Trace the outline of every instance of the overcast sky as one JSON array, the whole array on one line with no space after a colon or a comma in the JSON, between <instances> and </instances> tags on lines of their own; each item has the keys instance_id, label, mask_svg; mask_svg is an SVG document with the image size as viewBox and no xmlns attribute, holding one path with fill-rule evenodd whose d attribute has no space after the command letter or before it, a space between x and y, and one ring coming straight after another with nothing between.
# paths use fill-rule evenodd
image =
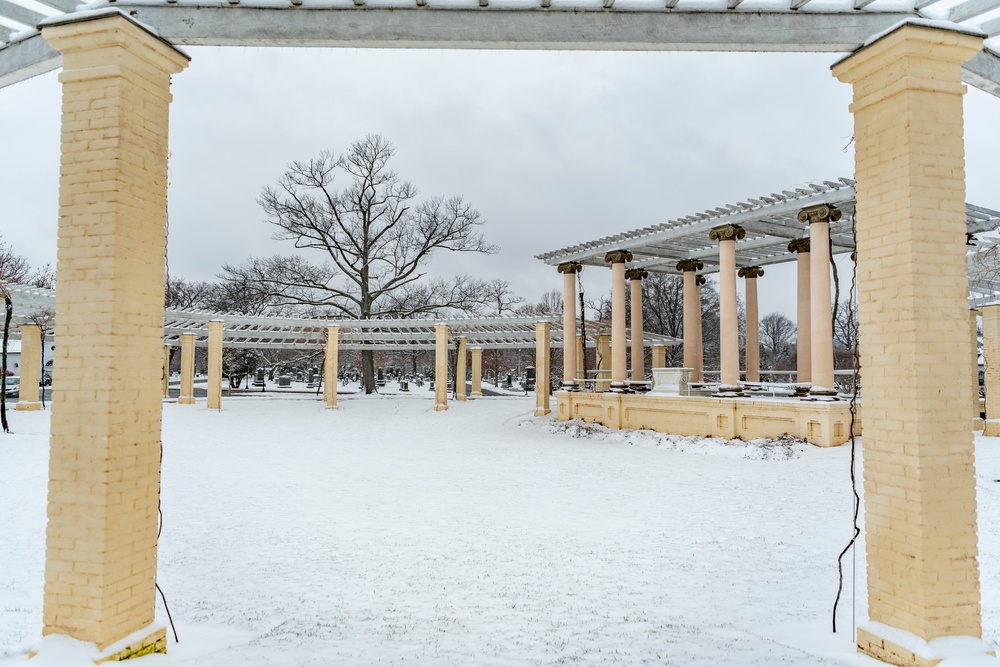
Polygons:
<instances>
[{"instance_id":1,"label":"overcast sky","mask_svg":"<svg viewBox=\"0 0 1000 667\"><path fill-rule=\"evenodd\" d=\"M189 48L191 67L174 78L170 128L169 263L171 275L211 281L223 263L290 250L289 245L270 240L272 232L255 200L263 185L274 183L290 160L314 158L323 149L341 150L368 133L381 133L398 146L395 169L425 196L463 194L486 218L485 237L502 248L495 257L441 255L432 266L439 275L462 273L509 280L515 291L530 300L562 284L555 270L532 258L538 253L695 213L705 209L818 180L852 175L850 87L834 80L828 67L839 58L832 54L746 54L219 48ZM0 90L0 234L35 265L55 261L58 181L59 85L53 73ZM1000 154L1000 100L972 88L966 98L967 177L969 202L1000 210L996 156ZM793 268L771 268L759 283L762 315L775 310L792 314L794 296ZM584 287L592 295L610 289L610 271L588 268L584 273Z\"/></svg>"}]
</instances>

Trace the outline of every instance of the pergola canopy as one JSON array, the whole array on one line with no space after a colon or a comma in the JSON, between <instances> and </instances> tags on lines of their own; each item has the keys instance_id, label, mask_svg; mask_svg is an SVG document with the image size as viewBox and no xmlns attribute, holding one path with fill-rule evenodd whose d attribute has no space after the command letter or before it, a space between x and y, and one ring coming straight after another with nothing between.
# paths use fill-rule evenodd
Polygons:
<instances>
[{"instance_id":1,"label":"pergola canopy","mask_svg":"<svg viewBox=\"0 0 1000 667\"><path fill-rule=\"evenodd\" d=\"M299 349L324 345L327 326L339 326L339 348L343 350L433 350L435 346L435 324L447 324L451 338L466 336L468 346L489 349L526 349L535 347L535 324L539 321L551 322L551 346L561 346L564 339L561 315L538 316L466 317L423 319L324 320L290 317L258 317L203 311L166 310L163 341L169 345L179 345L180 334L195 333L197 346L207 346L207 323L213 320L221 320L225 323L223 341L225 347L264 349ZM15 285L9 287L11 292L15 318L22 322L39 313L53 310L55 305L55 290ZM681 341L672 337L649 333L643 333L644 346L662 345L667 346L679 345ZM597 335L610 334L610 324L598 322L587 322L588 343Z\"/></svg>"},{"instance_id":2,"label":"pergola canopy","mask_svg":"<svg viewBox=\"0 0 1000 667\"><path fill-rule=\"evenodd\" d=\"M979 54L963 65L963 78L968 84L1000 96L1000 0L962 0L951 7L949 0L528 0L269 0L214 2L198 0L98 0L80 5L76 0L41 0L31 9L11 0L0 1L0 87L61 67L62 56L40 37L38 28L48 22L75 19L81 12L112 8L154 30L174 45L504 49L824 52L839 53L854 51L872 37L906 20L925 19L951 22L962 29L981 32L988 38Z\"/></svg>"},{"instance_id":3,"label":"pergola canopy","mask_svg":"<svg viewBox=\"0 0 1000 667\"><path fill-rule=\"evenodd\" d=\"M607 267L605 253L623 248L631 252L634 260L630 266L654 272L680 274L676 264L682 260L698 260L704 264L704 274L719 271L718 243L709 239L709 231L715 227L729 224L740 225L746 232L746 237L736 244L736 260L739 267L760 266L791 261L796 257L787 247L791 240L808 237L808 223L799 221L797 215L804 208L824 204L838 208L843 214L840 220L829 223L833 255L854 251L852 224L855 208L855 182L846 177L772 193L655 225L598 239L535 256L550 265L573 261L587 265ZM967 232L974 235L993 231L1000 227L1000 212L968 204L966 208Z\"/></svg>"}]
</instances>

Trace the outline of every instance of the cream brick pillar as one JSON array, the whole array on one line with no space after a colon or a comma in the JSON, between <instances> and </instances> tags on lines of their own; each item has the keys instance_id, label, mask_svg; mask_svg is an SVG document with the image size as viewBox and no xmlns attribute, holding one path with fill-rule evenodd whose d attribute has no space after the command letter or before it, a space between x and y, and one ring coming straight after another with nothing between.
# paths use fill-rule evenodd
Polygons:
<instances>
[{"instance_id":1,"label":"cream brick pillar","mask_svg":"<svg viewBox=\"0 0 1000 667\"><path fill-rule=\"evenodd\" d=\"M607 371L611 370L611 337L605 334L595 335L595 342L597 361L597 371ZM605 392L609 390L611 381L607 372L600 372L596 375L598 379L595 383L596 392Z\"/></svg>"},{"instance_id":2,"label":"cream brick pillar","mask_svg":"<svg viewBox=\"0 0 1000 667\"><path fill-rule=\"evenodd\" d=\"M981 414L979 385L978 360L978 319L979 313L975 308L969 311L970 319L970 330L972 346L971 364L972 405L973 430L984 430L985 424Z\"/></svg>"},{"instance_id":3,"label":"cream brick pillar","mask_svg":"<svg viewBox=\"0 0 1000 667\"><path fill-rule=\"evenodd\" d=\"M808 385L811 381L811 362L812 358L811 345L812 340L811 331L811 310L810 287L811 281L810 238L795 239L788 244L788 251L797 253L797 330L796 334L797 348L797 384Z\"/></svg>"},{"instance_id":4,"label":"cream brick pillar","mask_svg":"<svg viewBox=\"0 0 1000 667\"><path fill-rule=\"evenodd\" d=\"M859 649L880 659L909 664L934 664L910 651L897 651L895 627L924 640L956 635L981 636L974 453L968 417L969 396L966 232L961 64L981 50L982 38L944 29L909 24L898 27L833 66L834 75L854 88L858 279L863 387L865 516L870 619L875 622L858 629Z\"/></svg>"},{"instance_id":5,"label":"cream brick pillar","mask_svg":"<svg viewBox=\"0 0 1000 667\"><path fill-rule=\"evenodd\" d=\"M652 357L652 368L664 368L666 365L666 346L653 344L651 347Z\"/></svg>"},{"instance_id":6,"label":"cream brick pillar","mask_svg":"<svg viewBox=\"0 0 1000 667\"><path fill-rule=\"evenodd\" d=\"M578 367L576 332L577 328L576 301L577 294L576 283L577 275L582 269L582 264L575 262L566 262L558 265L557 270L563 275L563 390L578 390L576 379Z\"/></svg>"},{"instance_id":7,"label":"cream brick pillar","mask_svg":"<svg viewBox=\"0 0 1000 667\"><path fill-rule=\"evenodd\" d=\"M707 279L700 275L696 277L695 286L696 303L698 310L698 315L695 321L696 327L696 340L697 350L694 361L695 365L693 369L692 381L697 382L704 382L704 345L702 325L703 315L701 307L700 286L705 284Z\"/></svg>"},{"instance_id":8,"label":"cream brick pillar","mask_svg":"<svg viewBox=\"0 0 1000 667\"><path fill-rule=\"evenodd\" d=\"M986 406L986 417L984 435L991 436L1000 436L1000 304L981 307L983 326L984 352L984 382ZM978 383L978 358L977 360L977 385Z\"/></svg>"},{"instance_id":9,"label":"cream brick pillar","mask_svg":"<svg viewBox=\"0 0 1000 667\"><path fill-rule=\"evenodd\" d=\"M810 286L811 380L810 398L834 399L837 393L834 376L832 311L830 265L830 222L837 222L841 217L841 213L835 206L817 205L800 210L797 220L809 223L811 255Z\"/></svg>"},{"instance_id":10,"label":"cream brick pillar","mask_svg":"<svg viewBox=\"0 0 1000 667\"><path fill-rule=\"evenodd\" d=\"M208 368L207 383L207 409L221 410L222 357L223 349L223 334L224 320L210 320L208 324L208 345L207 364Z\"/></svg>"},{"instance_id":11,"label":"cream brick pillar","mask_svg":"<svg viewBox=\"0 0 1000 667\"><path fill-rule=\"evenodd\" d=\"M761 267L754 266L740 268L737 274L745 280L746 318L746 351L745 355L746 363L745 369L747 382L760 382L759 312L758 307L757 278L764 276L764 271Z\"/></svg>"},{"instance_id":12,"label":"cream brick pillar","mask_svg":"<svg viewBox=\"0 0 1000 667\"><path fill-rule=\"evenodd\" d=\"M324 369L324 400L326 409L337 410L338 367L339 339L339 326L328 326L327 329Z\"/></svg>"},{"instance_id":13,"label":"cream brick pillar","mask_svg":"<svg viewBox=\"0 0 1000 667\"><path fill-rule=\"evenodd\" d=\"M444 324L437 324L435 328L436 343L435 354L435 411L446 411L448 407L448 390L447 386L448 374L448 340L449 326Z\"/></svg>"},{"instance_id":14,"label":"cream brick pillar","mask_svg":"<svg viewBox=\"0 0 1000 667\"><path fill-rule=\"evenodd\" d=\"M171 346L165 344L163 347L163 375L162 380L163 398L169 398L170 359Z\"/></svg>"},{"instance_id":15,"label":"cream brick pillar","mask_svg":"<svg viewBox=\"0 0 1000 667\"><path fill-rule=\"evenodd\" d=\"M180 337L181 341L180 378L180 388L178 404L195 404L194 391L194 385L195 343L196 335L193 333L183 333Z\"/></svg>"},{"instance_id":16,"label":"cream brick pillar","mask_svg":"<svg viewBox=\"0 0 1000 667\"><path fill-rule=\"evenodd\" d=\"M19 326L21 333L21 341L19 395L15 410L22 410L33 411L42 409L39 397L39 388L41 357L41 327L34 324L23 324Z\"/></svg>"},{"instance_id":17,"label":"cream brick pillar","mask_svg":"<svg viewBox=\"0 0 1000 667\"><path fill-rule=\"evenodd\" d=\"M629 282L630 288L631 348L631 380L637 382L644 382L645 376L643 332L642 280L648 276L648 272L641 269L629 269L626 273L626 278Z\"/></svg>"},{"instance_id":18,"label":"cream brick pillar","mask_svg":"<svg viewBox=\"0 0 1000 667\"><path fill-rule=\"evenodd\" d=\"M456 358L455 385L455 401L467 401L466 386L465 380L466 374L467 338L464 336L458 337Z\"/></svg>"},{"instance_id":19,"label":"cream brick pillar","mask_svg":"<svg viewBox=\"0 0 1000 667\"><path fill-rule=\"evenodd\" d=\"M470 398L482 397L482 348L478 347L470 348L471 356L471 374L472 372Z\"/></svg>"},{"instance_id":20,"label":"cream brick pillar","mask_svg":"<svg viewBox=\"0 0 1000 667\"><path fill-rule=\"evenodd\" d=\"M737 275L735 251L736 240L744 238L746 234L745 230L737 225L721 225L710 230L709 237L719 243L720 273L720 383L717 395L728 396L737 396L743 394L740 382L737 297L736 292L736 279Z\"/></svg>"},{"instance_id":21,"label":"cream brick pillar","mask_svg":"<svg viewBox=\"0 0 1000 667\"><path fill-rule=\"evenodd\" d=\"M161 421L161 393L164 302L167 142L170 75L185 68L189 58L113 8L78 17L71 14L46 25L41 34L63 57L59 233L55 327L57 386L52 405L50 468L43 634L65 634L103 649L141 631L126 648L107 657L118 658L167 648L164 628L153 628Z\"/></svg>"},{"instance_id":22,"label":"cream brick pillar","mask_svg":"<svg viewBox=\"0 0 1000 667\"><path fill-rule=\"evenodd\" d=\"M700 293L696 271L703 269L705 264L697 260L683 260L677 263L676 269L683 272L683 317L684 367L696 369L692 379L699 382L703 380L702 365L699 361L701 353L701 313Z\"/></svg>"},{"instance_id":23,"label":"cream brick pillar","mask_svg":"<svg viewBox=\"0 0 1000 667\"><path fill-rule=\"evenodd\" d=\"M538 321L536 325L536 359L535 363L536 373L535 391L536 395L536 403L535 416L543 416L550 413L550 341L551 323L546 321Z\"/></svg>"},{"instance_id":24,"label":"cream brick pillar","mask_svg":"<svg viewBox=\"0 0 1000 667\"><path fill-rule=\"evenodd\" d=\"M619 250L606 253L605 261L611 264L612 280L612 322L611 345L611 377L610 390L616 392L624 392L627 388L627 347L626 324L625 287L625 263L632 260L632 254L625 250Z\"/></svg>"}]
</instances>

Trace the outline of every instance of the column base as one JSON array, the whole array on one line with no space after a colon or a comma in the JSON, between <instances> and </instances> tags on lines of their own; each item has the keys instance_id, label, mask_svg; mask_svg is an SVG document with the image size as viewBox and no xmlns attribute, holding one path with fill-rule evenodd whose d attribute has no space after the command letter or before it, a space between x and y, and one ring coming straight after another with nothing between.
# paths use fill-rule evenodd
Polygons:
<instances>
[{"instance_id":1,"label":"column base","mask_svg":"<svg viewBox=\"0 0 1000 667\"><path fill-rule=\"evenodd\" d=\"M742 385L730 385L720 384L716 392L712 394L713 397L726 398L732 398L744 396Z\"/></svg>"},{"instance_id":2,"label":"column base","mask_svg":"<svg viewBox=\"0 0 1000 667\"><path fill-rule=\"evenodd\" d=\"M802 400L813 401L839 401L838 392L834 389L827 388L819 386L812 386L809 391L808 395L802 397Z\"/></svg>"},{"instance_id":3,"label":"column base","mask_svg":"<svg viewBox=\"0 0 1000 667\"><path fill-rule=\"evenodd\" d=\"M802 383L797 383L792 386L794 393L795 397L802 397L808 395L811 388L811 383L804 382Z\"/></svg>"},{"instance_id":4,"label":"column base","mask_svg":"<svg viewBox=\"0 0 1000 667\"><path fill-rule=\"evenodd\" d=\"M483 397L483 393L474 391L470 393L469 398L478 398Z\"/></svg>"},{"instance_id":5,"label":"column base","mask_svg":"<svg viewBox=\"0 0 1000 667\"><path fill-rule=\"evenodd\" d=\"M620 393L618 394L630 393L630 390L628 386L627 382L611 382L608 390L612 393Z\"/></svg>"},{"instance_id":6,"label":"column base","mask_svg":"<svg viewBox=\"0 0 1000 667\"><path fill-rule=\"evenodd\" d=\"M456 402L457 401L463 402L467 401L467 395L459 395L455 397Z\"/></svg>"},{"instance_id":7,"label":"column base","mask_svg":"<svg viewBox=\"0 0 1000 667\"><path fill-rule=\"evenodd\" d=\"M325 408L327 410L337 410L339 409L337 405L326 405Z\"/></svg>"},{"instance_id":8,"label":"column base","mask_svg":"<svg viewBox=\"0 0 1000 667\"><path fill-rule=\"evenodd\" d=\"M166 628L158 623L154 623L131 635L110 645L103 650L95 653L92 659L94 665L117 661L121 661L156 653L167 654L167 647ZM47 638L60 636L54 633L43 638L41 643L37 647L30 650L28 654L29 658L34 658L40 655L44 657L48 653ZM96 645L90 644L96 651Z\"/></svg>"},{"instance_id":9,"label":"column base","mask_svg":"<svg viewBox=\"0 0 1000 667\"><path fill-rule=\"evenodd\" d=\"M433 407L435 411L447 411L449 407L445 404L437 404Z\"/></svg>"},{"instance_id":10,"label":"column base","mask_svg":"<svg viewBox=\"0 0 1000 667\"><path fill-rule=\"evenodd\" d=\"M580 390L579 386L576 381L563 381L561 388L564 391L578 391Z\"/></svg>"},{"instance_id":11,"label":"column base","mask_svg":"<svg viewBox=\"0 0 1000 667\"><path fill-rule=\"evenodd\" d=\"M1000 419L985 419L984 435L993 437L1000 436Z\"/></svg>"},{"instance_id":12,"label":"column base","mask_svg":"<svg viewBox=\"0 0 1000 667\"><path fill-rule=\"evenodd\" d=\"M871 622L857 629L857 641L858 651L884 662L901 667L932 667L949 658L967 658L993 656L994 652L987 644L977 637L942 637L927 641L907 631L876 622Z\"/></svg>"},{"instance_id":13,"label":"column base","mask_svg":"<svg viewBox=\"0 0 1000 667\"><path fill-rule=\"evenodd\" d=\"M179 397L178 400L178 404L193 404L196 402L195 401L194 397Z\"/></svg>"},{"instance_id":14,"label":"column base","mask_svg":"<svg viewBox=\"0 0 1000 667\"><path fill-rule=\"evenodd\" d=\"M537 408L534 412L534 416L537 417L545 416L551 413L551 409L545 408Z\"/></svg>"},{"instance_id":15,"label":"column base","mask_svg":"<svg viewBox=\"0 0 1000 667\"><path fill-rule=\"evenodd\" d=\"M983 431L985 427L985 420L979 417L975 417L972 421L972 431Z\"/></svg>"},{"instance_id":16,"label":"column base","mask_svg":"<svg viewBox=\"0 0 1000 667\"><path fill-rule=\"evenodd\" d=\"M22 411L36 411L41 409L41 402L19 402L15 406L15 410Z\"/></svg>"}]
</instances>

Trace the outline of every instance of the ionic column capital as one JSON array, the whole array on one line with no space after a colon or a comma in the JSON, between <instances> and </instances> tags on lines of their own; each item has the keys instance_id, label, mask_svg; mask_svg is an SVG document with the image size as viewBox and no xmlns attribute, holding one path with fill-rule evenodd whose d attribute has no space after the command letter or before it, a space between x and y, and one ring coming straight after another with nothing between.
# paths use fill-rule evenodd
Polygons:
<instances>
[{"instance_id":1,"label":"ionic column capital","mask_svg":"<svg viewBox=\"0 0 1000 667\"><path fill-rule=\"evenodd\" d=\"M635 268L631 269L627 269L625 273L626 280L636 280L640 281L644 279L649 276L648 271L642 269Z\"/></svg>"},{"instance_id":2,"label":"ionic column capital","mask_svg":"<svg viewBox=\"0 0 1000 667\"><path fill-rule=\"evenodd\" d=\"M816 223L821 222L835 222L841 219L842 213L839 209L831 205L821 204L801 209L798 214L797 217L800 222Z\"/></svg>"},{"instance_id":3,"label":"ionic column capital","mask_svg":"<svg viewBox=\"0 0 1000 667\"><path fill-rule=\"evenodd\" d=\"M758 266L751 266L747 267L743 267L738 270L738 276L747 279L755 279L763 276L765 272L763 268Z\"/></svg>"},{"instance_id":4,"label":"ionic column capital","mask_svg":"<svg viewBox=\"0 0 1000 667\"><path fill-rule=\"evenodd\" d=\"M557 267L557 272L564 274L573 274L581 272L583 267L581 263L573 261L560 263Z\"/></svg>"},{"instance_id":5,"label":"ionic column capital","mask_svg":"<svg viewBox=\"0 0 1000 667\"><path fill-rule=\"evenodd\" d=\"M799 238L801 239L796 239L790 242L787 247L789 252L802 253L810 253L810 238Z\"/></svg>"},{"instance_id":6,"label":"ionic column capital","mask_svg":"<svg viewBox=\"0 0 1000 667\"><path fill-rule=\"evenodd\" d=\"M605 258L605 262L613 264L618 263L623 263L632 261L633 257L632 253L627 250L617 250L606 253Z\"/></svg>"},{"instance_id":7,"label":"ionic column capital","mask_svg":"<svg viewBox=\"0 0 1000 667\"><path fill-rule=\"evenodd\" d=\"M692 259L680 260L676 265L676 269L683 272L703 270L704 264L700 260Z\"/></svg>"},{"instance_id":8,"label":"ionic column capital","mask_svg":"<svg viewBox=\"0 0 1000 667\"><path fill-rule=\"evenodd\" d=\"M731 224L727 224L712 228L709 233L709 238L720 242L730 240L735 241L745 238L746 234L746 230L739 225Z\"/></svg>"},{"instance_id":9,"label":"ionic column capital","mask_svg":"<svg viewBox=\"0 0 1000 667\"><path fill-rule=\"evenodd\" d=\"M694 278L696 278L696 285L704 285L707 281L706 277L701 275L698 275Z\"/></svg>"}]
</instances>

